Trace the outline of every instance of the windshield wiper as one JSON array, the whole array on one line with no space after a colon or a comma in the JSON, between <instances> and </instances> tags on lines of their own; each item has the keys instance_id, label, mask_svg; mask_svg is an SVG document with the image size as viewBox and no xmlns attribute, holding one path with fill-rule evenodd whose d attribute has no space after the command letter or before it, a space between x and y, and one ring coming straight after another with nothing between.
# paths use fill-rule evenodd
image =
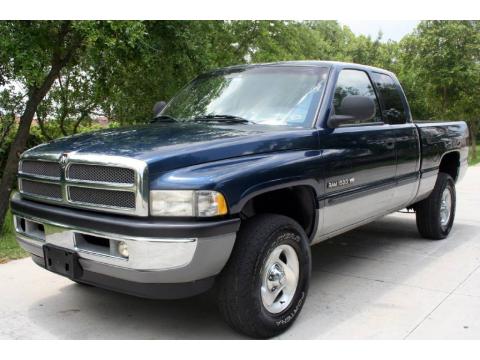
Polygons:
<instances>
[{"instance_id":1,"label":"windshield wiper","mask_svg":"<svg viewBox=\"0 0 480 360\"><path fill-rule=\"evenodd\" d=\"M151 123L160 122L177 122L179 121L175 118L171 116L167 115L161 115L157 116L151 120Z\"/></svg>"},{"instance_id":2,"label":"windshield wiper","mask_svg":"<svg viewBox=\"0 0 480 360\"><path fill-rule=\"evenodd\" d=\"M205 115L199 116L194 118L193 121L214 121L230 123L235 123L252 124L256 124L256 123L247 119L238 116L232 115L224 115L218 114L216 115Z\"/></svg>"}]
</instances>

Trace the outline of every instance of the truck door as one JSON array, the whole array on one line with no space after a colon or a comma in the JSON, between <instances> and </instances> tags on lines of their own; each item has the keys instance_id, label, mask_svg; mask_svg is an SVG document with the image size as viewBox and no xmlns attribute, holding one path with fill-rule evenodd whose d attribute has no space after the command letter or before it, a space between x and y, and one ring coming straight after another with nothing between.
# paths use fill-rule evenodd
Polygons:
<instances>
[{"instance_id":1,"label":"truck door","mask_svg":"<svg viewBox=\"0 0 480 360\"><path fill-rule=\"evenodd\" d=\"M392 202L394 194L396 160L395 151L395 142L390 125L383 122L379 102L368 73L362 70L344 69L338 75L333 99L332 110L339 115L341 99L348 95L359 95L371 97L376 107L376 112L372 119L362 123L354 123L321 132L319 138L319 145L324 154L325 164L324 226L320 231L320 235L328 234L338 230L353 226L364 220L386 213L392 208Z\"/></svg>"},{"instance_id":2,"label":"truck door","mask_svg":"<svg viewBox=\"0 0 480 360\"><path fill-rule=\"evenodd\" d=\"M412 121L407 102L402 90L397 80L390 75L384 73L372 72L372 78L378 93L384 121L389 124L396 142L396 155L397 159L396 176L396 187L393 202L396 208L405 207L414 199L418 188L420 161L420 146L418 130Z\"/></svg>"}]
</instances>

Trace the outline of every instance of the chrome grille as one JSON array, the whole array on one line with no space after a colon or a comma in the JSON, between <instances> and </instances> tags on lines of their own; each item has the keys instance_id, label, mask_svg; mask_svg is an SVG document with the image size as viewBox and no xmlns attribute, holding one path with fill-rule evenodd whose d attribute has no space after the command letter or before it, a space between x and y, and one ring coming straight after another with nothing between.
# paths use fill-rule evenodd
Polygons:
<instances>
[{"instance_id":1,"label":"chrome grille","mask_svg":"<svg viewBox=\"0 0 480 360\"><path fill-rule=\"evenodd\" d=\"M34 161L24 160L21 164L21 172L25 174L34 175L45 177L49 177L53 178L60 179L61 175L61 168L59 163L46 161Z\"/></svg>"},{"instance_id":2,"label":"chrome grille","mask_svg":"<svg viewBox=\"0 0 480 360\"><path fill-rule=\"evenodd\" d=\"M44 202L50 202L71 207L140 216L148 216L148 186L146 186L147 164L141 160L127 158L119 156L82 154L74 153L67 154L61 153L57 155L47 154L43 157L35 155L30 157L28 153L21 160L18 178L20 192L27 198Z\"/></svg>"},{"instance_id":3,"label":"chrome grille","mask_svg":"<svg viewBox=\"0 0 480 360\"><path fill-rule=\"evenodd\" d=\"M134 184L135 180L135 174L134 170L128 168L108 166L82 164L71 164L68 169L67 178L73 180L113 183L124 184Z\"/></svg>"},{"instance_id":4,"label":"chrome grille","mask_svg":"<svg viewBox=\"0 0 480 360\"><path fill-rule=\"evenodd\" d=\"M107 190L72 186L68 186L69 198L70 202L76 202L85 204L89 204L122 208L135 209L135 193L126 191Z\"/></svg>"},{"instance_id":5,"label":"chrome grille","mask_svg":"<svg viewBox=\"0 0 480 360\"><path fill-rule=\"evenodd\" d=\"M31 195L37 196L46 197L51 199L62 200L62 195L61 186L58 184L40 182L27 180L25 179L21 179L21 185L20 187L22 192Z\"/></svg>"}]
</instances>

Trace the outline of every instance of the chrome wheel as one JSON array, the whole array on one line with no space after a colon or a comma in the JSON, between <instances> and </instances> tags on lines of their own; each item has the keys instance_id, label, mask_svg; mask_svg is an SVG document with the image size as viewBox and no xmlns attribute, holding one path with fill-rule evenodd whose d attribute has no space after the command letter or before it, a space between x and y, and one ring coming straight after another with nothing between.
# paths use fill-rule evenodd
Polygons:
<instances>
[{"instance_id":1,"label":"chrome wheel","mask_svg":"<svg viewBox=\"0 0 480 360\"><path fill-rule=\"evenodd\" d=\"M452 200L452 195L449 187L446 187L443 192L441 197L440 212L440 222L442 227L444 227L448 225L450 218L451 214Z\"/></svg>"},{"instance_id":2,"label":"chrome wheel","mask_svg":"<svg viewBox=\"0 0 480 360\"><path fill-rule=\"evenodd\" d=\"M285 310L291 303L297 288L299 277L299 262L297 254L292 246L284 244L277 247L272 251L268 258L262 271L261 296L263 305L268 312L276 314Z\"/></svg>"}]
</instances>

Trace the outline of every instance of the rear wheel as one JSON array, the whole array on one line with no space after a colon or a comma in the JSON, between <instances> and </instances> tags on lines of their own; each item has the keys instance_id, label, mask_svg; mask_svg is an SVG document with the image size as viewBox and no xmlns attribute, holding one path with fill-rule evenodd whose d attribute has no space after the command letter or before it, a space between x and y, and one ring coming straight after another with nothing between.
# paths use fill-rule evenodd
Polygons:
<instances>
[{"instance_id":1,"label":"rear wheel","mask_svg":"<svg viewBox=\"0 0 480 360\"><path fill-rule=\"evenodd\" d=\"M417 227L421 235L426 238L437 240L446 238L451 230L454 221L456 204L456 194L454 181L451 176L445 173L439 173L434 189L429 197L417 204L416 209L416 215Z\"/></svg>"},{"instance_id":2,"label":"rear wheel","mask_svg":"<svg viewBox=\"0 0 480 360\"><path fill-rule=\"evenodd\" d=\"M298 223L288 217L272 214L262 214L246 221L240 229L233 252L219 280L219 308L228 324L235 329L249 336L257 338L269 338L280 334L290 327L300 312L306 297L309 283L311 263L309 242L305 233Z\"/></svg>"}]
</instances>

